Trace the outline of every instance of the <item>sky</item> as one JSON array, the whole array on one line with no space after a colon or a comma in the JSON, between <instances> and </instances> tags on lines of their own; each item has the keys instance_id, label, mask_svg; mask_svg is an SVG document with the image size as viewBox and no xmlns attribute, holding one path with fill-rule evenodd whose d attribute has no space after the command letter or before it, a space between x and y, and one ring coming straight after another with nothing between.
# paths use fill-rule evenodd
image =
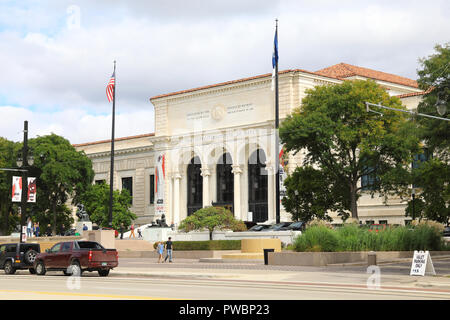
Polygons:
<instances>
[{"instance_id":1,"label":"sky","mask_svg":"<svg viewBox=\"0 0 450 320\"><path fill-rule=\"evenodd\" d=\"M279 70L300 69L315 71L342 62L417 79L417 71L420 67L419 59L433 54L435 45L450 42L450 0L417 1L413 0L343 0L339 1L319 0L167 0L163 1L151 0L76 0L20 1L0 0L0 136L16 142L23 141L23 122L28 120L29 138L55 133L64 137L74 144L110 139L112 104L106 99L106 87L113 70L113 61L117 60L116 79L116 115L115 138L154 132L154 110L149 98L158 95L272 72L271 62L276 18L278 20Z\"/></svg>"}]
</instances>

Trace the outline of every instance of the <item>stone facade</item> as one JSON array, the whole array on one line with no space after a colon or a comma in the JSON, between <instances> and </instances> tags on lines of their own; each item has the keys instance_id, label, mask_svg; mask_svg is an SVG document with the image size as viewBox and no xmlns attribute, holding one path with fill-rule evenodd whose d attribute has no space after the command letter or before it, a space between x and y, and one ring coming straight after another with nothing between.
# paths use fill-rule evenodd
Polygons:
<instances>
[{"instance_id":1,"label":"stone facade","mask_svg":"<svg viewBox=\"0 0 450 320\"><path fill-rule=\"evenodd\" d=\"M162 153L165 157L164 204L167 223L176 225L188 215L189 205L189 192L201 186L201 206L207 206L218 201L220 185L220 159L227 152L231 158L228 175L233 191L232 203L235 217L247 221L248 214L257 202L248 200L258 193L258 182L267 183L266 198L267 214L265 222L275 222L275 182L274 167L276 154L274 125L275 111L274 93L271 89L271 74L258 76L154 97L150 99L155 109L155 133L117 139L115 144L114 189L122 189L122 178L132 178L133 204L131 210L138 215L137 224L149 223L161 217L155 213L155 204L150 202L151 184L150 177L154 174L157 156ZM302 70L287 70L279 73L279 113L281 121L296 108L300 106L307 89L320 85L340 83L343 79ZM360 220L378 222L386 220L390 223L404 224L404 203L399 199L382 199L363 194L358 203ZM76 145L77 150L83 150L93 161L96 180L104 180L109 184L110 140ZM410 109L416 108L421 96L418 87L374 79L392 95L405 95L405 105ZM265 167L262 174L267 175L267 180L255 180L251 174L256 150L261 150L258 154ZM189 184L191 160L197 156L201 184L195 185ZM302 163L303 155L300 151L297 155L289 155L289 173ZM289 221L291 216L282 209L280 221ZM337 224L341 221L338 217L334 217ZM359 75L350 78L365 78Z\"/></svg>"}]
</instances>

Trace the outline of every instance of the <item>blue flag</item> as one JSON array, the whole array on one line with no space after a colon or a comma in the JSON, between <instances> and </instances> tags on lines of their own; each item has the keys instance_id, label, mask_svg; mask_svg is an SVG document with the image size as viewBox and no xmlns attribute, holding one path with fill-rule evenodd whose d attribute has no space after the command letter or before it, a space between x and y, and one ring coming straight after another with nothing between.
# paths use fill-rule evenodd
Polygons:
<instances>
[{"instance_id":1,"label":"blue flag","mask_svg":"<svg viewBox=\"0 0 450 320\"><path fill-rule=\"evenodd\" d=\"M274 40L274 48L272 58L272 64L273 68L272 77L272 83L271 90L273 91L275 87L275 77L276 67L278 63L278 47L277 32L277 28L275 33Z\"/></svg>"}]
</instances>

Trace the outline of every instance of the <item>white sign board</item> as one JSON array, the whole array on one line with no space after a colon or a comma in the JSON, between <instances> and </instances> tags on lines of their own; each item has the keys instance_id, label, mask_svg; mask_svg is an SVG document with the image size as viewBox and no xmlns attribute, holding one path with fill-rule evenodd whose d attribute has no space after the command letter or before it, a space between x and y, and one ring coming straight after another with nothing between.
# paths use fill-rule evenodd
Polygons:
<instances>
[{"instance_id":1,"label":"white sign board","mask_svg":"<svg viewBox=\"0 0 450 320\"><path fill-rule=\"evenodd\" d=\"M156 200L155 213L160 216L165 213L165 207L164 198L165 192L164 188L165 182L165 155L161 153L157 158L156 166L155 171L155 180L156 189L155 187Z\"/></svg>"},{"instance_id":2,"label":"white sign board","mask_svg":"<svg viewBox=\"0 0 450 320\"><path fill-rule=\"evenodd\" d=\"M22 177L17 176L13 176L12 185L12 202L21 202L22 198Z\"/></svg>"},{"instance_id":3,"label":"white sign board","mask_svg":"<svg viewBox=\"0 0 450 320\"><path fill-rule=\"evenodd\" d=\"M27 240L27 228L26 226L22 226L22 232L21 236L22 238L22 242L26 242Z\"/></svg>"},{"instance_id":4,"label":"white sign board","mask_svg":"<svg viewBox=\"0 0 450 320\"><path fill-rule=\"evenodd\" d=\"M411 276L416 275L421 276L425 276L425 274L433 275L437 275L436 274L429 252L430 251L414 251L414 253L410 274Z\"/></svg>"},{"instance_id":5,"label":"white sign board","mask_svg":"<svg viewBox=\"0 0 450 320\"><path fill-rule=\"evenodd\" d=\"M247 215L247 221L253 221L253 213L252 212L248 212Z\"/></svg>"}]
</instances>

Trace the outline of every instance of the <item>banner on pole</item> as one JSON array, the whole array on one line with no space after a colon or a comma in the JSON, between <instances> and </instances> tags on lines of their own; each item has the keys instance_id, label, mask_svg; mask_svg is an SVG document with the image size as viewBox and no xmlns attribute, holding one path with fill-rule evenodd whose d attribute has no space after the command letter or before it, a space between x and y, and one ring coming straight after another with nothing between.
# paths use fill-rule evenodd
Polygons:
<instances>
[{"instance_id":1,"label":"banner on pole","mask_svg":"<svg viewBox=\"0 0 450 320\"><path fill-rule=\"evenodd\" d=\"M28 198L27 202L35 203L36 201L36 178L34 177L28 177Z\"/></svg>"},{"instance_id":2,"label":"banner on pole","mask_svg":"<svg viewBox=\"0 0 450 320\"><path fill-rule=\"evenodd\" d=\"M12 183L12 202L21 202L22 200L22 177L18 176L13 176Z\"/></svg>"},{"instance_id":3,"label":"banner on pole","mask_svg":"<svg viewBox=\"0 0 450 320\"><path fill-rule=\"evenodd\" d=\"M156 215L161 215L165 213L164 193L165 193L164 187L165 181L165 155L161 153L157 158L157 161L155 171L155 198L156 202L155 211Z\"/></svg>"}]
</instances>

